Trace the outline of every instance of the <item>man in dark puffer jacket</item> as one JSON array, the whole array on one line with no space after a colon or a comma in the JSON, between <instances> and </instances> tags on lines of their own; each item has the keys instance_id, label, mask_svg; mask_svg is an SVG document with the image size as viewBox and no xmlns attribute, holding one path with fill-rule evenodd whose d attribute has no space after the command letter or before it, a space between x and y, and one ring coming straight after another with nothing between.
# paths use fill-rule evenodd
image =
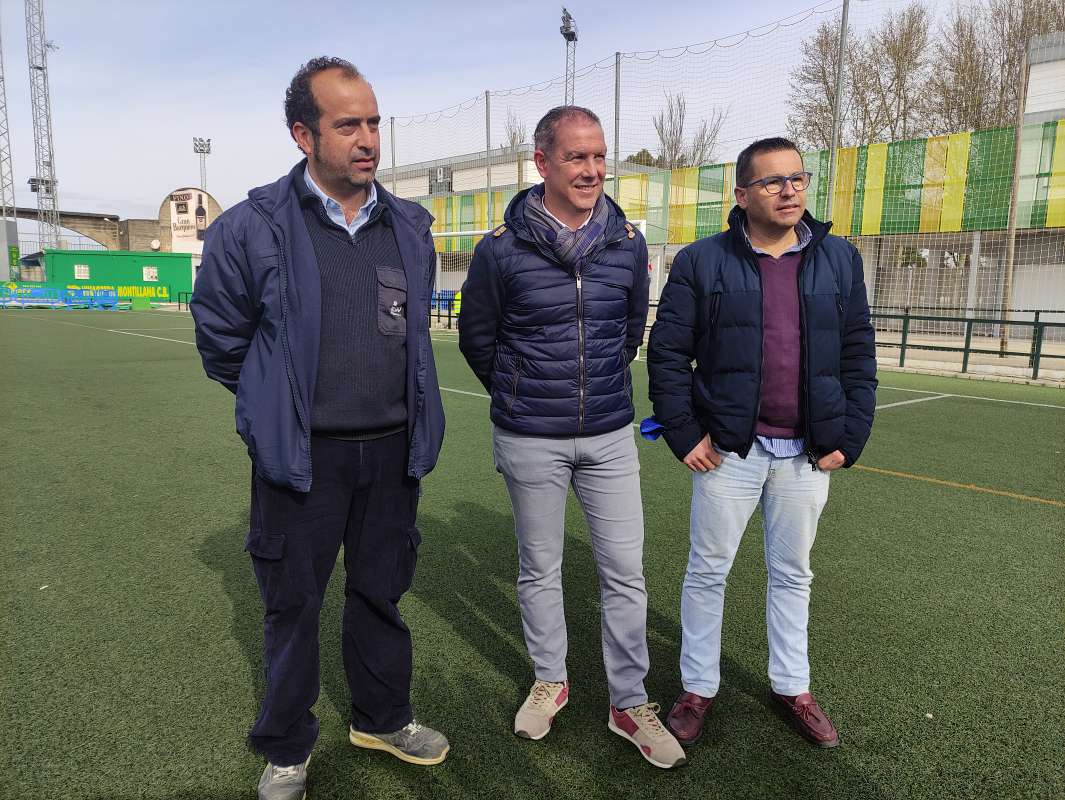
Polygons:
<instances>
[{"instance_id":1,"label":"man in dark puffer jacket","mask_svg":"<svg viewBox=\"0 0 1065 800\"><path fill-rule=\"evenodd\" d=\"M830 471L854 464L869 437L875 400L875 350L860 256L852 244L827 234L829 227L805 212L805 191L811 179L794 144L784 138L755 141L739 155L736 166L736 206L729 218L729 230L686 247L675 258L649 342L650 391L656 418L671 449L694 473L690 554L682 595L682 692L666 721L681 743L694 743L717 693L725 581L748 521L760 500L763 510L768 577L767 608L771 701L801 733L818 747L837 745L837 730L809 692L807 629L811 580L810 556L819 517L828 496Z\"/></svg>"},{"instance_id":2,"label":"man in dark puffer jacket","mask_svg":"<svg viewBox=\"0 0 1065 800\"><path fill-rule=\"evenodd\" d=\"M643 686L649 663L646 636L646 594L642 567L643 521L638 464L632 427L633 413L629 365L642 341L648 302L647 248L643 239L603 191L606 146L599 119L588 109L569 106L553 109L537 124L535 161L544 183L516 196L506 211L504 224L478 244L462 294L459 346L473 371L490 393L495 462L504 476L512 502L519 549L518 593L526 643L535 668L535 681L514 722L515 734L535 740L546 736L569 691L566 670L567 643L561 577L566 499L571 483L586 515L601 580L603 649L611 703L608 727L637 745L644 758L664 769L686 762L682 749L660 722Z\"/></svg>"}]
</instances>

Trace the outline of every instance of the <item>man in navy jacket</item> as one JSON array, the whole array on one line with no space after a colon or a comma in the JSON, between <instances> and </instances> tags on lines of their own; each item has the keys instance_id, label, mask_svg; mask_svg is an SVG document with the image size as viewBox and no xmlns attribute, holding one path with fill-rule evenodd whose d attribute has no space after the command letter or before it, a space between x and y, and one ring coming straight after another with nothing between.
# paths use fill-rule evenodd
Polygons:
<instances>
[{"instance_id":1,"label":"man in navy jacket","mask_svg":"<svg viewBox=\"0 0 1065 800\"><path fill-rule=\"evenodd\" d=\"M860 254L805 211L806 190L811 179L793 142L776 138L754 142L739 155L736 166L736 206L729 217L729 230L686 247L675 258L649 342L648 365L655 417L671 450L693 473L690 555L682 593L681 693L666 721L683 745L696 742L719 687L721 634L725 580L753 510L761 501L765 528L770 697L773 704L807 740L822 748L838 745L837 730L810 693L807 632L811 580L810 554L832 471L855 463L870 435L875 399L875 350Z\"/></svg>"},{"instance_id":2,"label":"man in navy jacket","mask_svg":"<svg viewBox=\"0 0 1065 800\"><path fill-rule=\"evenodd\" d=\"M420 535L415 525L420 479L435 466L445 425L426 319L436 262L425 209L388 194L374 179L380 156L377 101L369 84L349 61L319 57L300 68L287 91L285 108L289 131L306 157L278 182L256 189L209 227L191 308L205 372L236 394L236 425L253 462L250 528L246 542L264 603L265 696L249 740L269 761L258 788L261 800L287 800L304 797L307 764L319 730L311 709L319 694L319 611L341 545L346 571L342 650L352 700L349 739L357 746L383 750L413 764L435 764L447 757L447 739L414 721L410 703L412 644L396 604L412 582Z\"/></svg>"},{"instance_id":3,"label":"man in navy jacket","mask_svg":"<svg viewBox=\"0 0 1065 800\"><path fill-rule=\"evenodd\" d=\"M535 128L536 165L545 182L515 196L505 214L505 224L478 243L463 291L459 345L474 373L490 393L495 464L505 479L513 507L519 552L518 596L527 647L534 665L535 681L513 724L516 735L539 740L549 733L556 714L568 701L567 644L561 578L566 500L571 484L584 510L600 578L603 650L610 695L609 728L633 742L648 761L664 769L684 763L684 753L659 720L643 686L648 667L645 584L642 569L643 522L638 463L631 424L634 415L629 365L642 341L648 302L647 248L643 239L603 191L606 146L599 119L588 109L567 105L549 111Z\"/></svg>"}]
</instances>

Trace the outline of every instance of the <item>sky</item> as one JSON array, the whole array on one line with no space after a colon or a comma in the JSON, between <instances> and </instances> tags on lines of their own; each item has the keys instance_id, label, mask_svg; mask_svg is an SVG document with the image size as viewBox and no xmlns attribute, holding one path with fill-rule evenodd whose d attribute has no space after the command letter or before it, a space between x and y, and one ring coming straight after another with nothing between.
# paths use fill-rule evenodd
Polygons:
<instances>
[{"instance_id":1,"label":"sky","mask_svg":"<svg viewBox=\"0 0 1065 800\"><path fill-rule=\"evenodd\" d=\"M199 184L199 160L192 150L192 136L212 138L206 186L225 209L244 198L250 187L268 183L288 171L300 156L283 123L283 93L298 66L315 55L337 55L353 61L373 82L382 115L402 117L442 109L491 90L522 86L563 74L565 45L559 33L561 7L554 2L375 3L170 0L45 0L46 37L56 45L48 61L60 209L118 214L123 218L153 218L170 190ZM577 68L623 52L669 48L739 33L812 7L810 0L764 0L760 4L577 0L568 5L579 27ZM35 171L22 0L0 0L0 28L17 200L23 206L37 205L25 182Z\"/></svg>"}]
</instances>

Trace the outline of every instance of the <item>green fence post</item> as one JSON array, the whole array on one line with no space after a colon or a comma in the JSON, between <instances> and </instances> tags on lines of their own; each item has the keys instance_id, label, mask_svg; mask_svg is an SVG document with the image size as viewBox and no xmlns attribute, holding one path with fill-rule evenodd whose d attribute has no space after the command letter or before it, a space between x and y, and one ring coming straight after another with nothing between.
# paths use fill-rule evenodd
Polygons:
<instances>
[{"instance_id":1,"label":"green fence post","mask_svg":"<svg viewBox=\"0 0 1065 800\"><path fill-rule=\"evenodd\" d=\"M1036 359L1036 328L1040 321L1040 310L1036 310L1034 313L1034 321L1037 326L1033 326L1032 335L1032 341L1029 362L1029 367L1033 367Z\"/></svg>"},{"instance_id":2,"label":"green fence post","mask_svg":"<svg viewBox=\"0 0 1065 800\"><path fill-rule=\"evenodd\" d=\"M904 311L904 315L901 334L900 350L899 367L904 367L906 348L908 337L910 320L909 315L910 310L907 306Z\"/></svg>"},{"instance_id":3,"label":"green fence post","mask_svg":"<svg viewBox=\"0 0 1065 800\"><path fill-rule=\"evenodd\" d=\"M961 372L966 374L968 366L970 353L971 342L973 323L972 319L967 318L966 323L965 336L963 352L963 358Z\"/></svg>"},{"instance_id":4,"label":"green fence post","mask_svg":"<svg viewBox=\"0 0 1065 800\"><path fill-rule=\"evenodd\" d=\"M1033 358L1032 367L1033 371L1032 375L1033 379L1037 379L1039 371L1044 323L1039 322L1035 324L1033 331Z\"/></svg>"}]
</instances>

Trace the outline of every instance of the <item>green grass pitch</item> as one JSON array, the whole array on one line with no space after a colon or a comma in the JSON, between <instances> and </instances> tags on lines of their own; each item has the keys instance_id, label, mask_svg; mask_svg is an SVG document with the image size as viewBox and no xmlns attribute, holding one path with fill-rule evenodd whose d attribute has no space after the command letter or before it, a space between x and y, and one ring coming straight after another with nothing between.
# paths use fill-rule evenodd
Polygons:
<instances>
[{"instance_id":1,"label":"green grass pitch","mask_svg":"<svg viewBox=\"0 0 1065 800\"><path fill-rule=\"evenodd\" d=\"M572 697L550 737L535 743L511 735L512 716L531 680L515 597L516 556L506 489L492 465L487 403L449 333L440 333L436 345L449 432L439 467L426 481L419 522L425 536L415 583L402 606L415 638L414 702L420 719L447 732L453 748L445 765L425 769L350 747L346 738L347 693L339 654L340 582L333 580L322 618L322 733L311 768L311 798L861 798L1062 798L1065 731L1065 391L882 372L874 434L860 463L913 477L858 470L836 473L815 549L811 641L814 692L841 729L841 748L815 751L772 714L765 701L764 569L757 515L745 539L727 588L722 690L705 735L683 770L657 771L606 727L608 703L600 649L598 591L586 530L571 501L564 572ZM249 477L247 457L233 430L232 397L202 374L187 313L0 312L2 438L0 492L3 521L0 798L251 798L263 764L244 744L262 685L260 602L243 544ZM648 693L667 710L678 689L679 593L686 557L690 477L662 443L641 443L651 660ZM648 413L644 364L633 369L640 417Z\"/></svg>"}]
</instances>

